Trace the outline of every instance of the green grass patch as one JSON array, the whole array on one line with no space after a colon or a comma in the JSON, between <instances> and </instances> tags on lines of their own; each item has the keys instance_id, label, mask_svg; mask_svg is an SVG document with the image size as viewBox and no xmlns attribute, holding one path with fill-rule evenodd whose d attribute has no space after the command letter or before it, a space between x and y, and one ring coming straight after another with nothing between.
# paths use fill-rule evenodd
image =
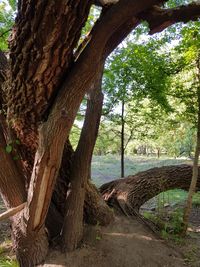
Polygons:
<instances>
[{"instance_id":1,"label":"green grass patch","mask_svg":"<svg viewBox=\"0 0 200 267\"><path fill-rule=\"evenodd\" d=\"M92 179L95 184L95 185L99 186L105 183L115 179L120 178L120 164L121 166L120 160L120 156L118 155L114 155L108 154L110 155L98 156L93 156L92 163ZM145 171L151 168L164 166L181 164L190 162L183 159L179 159L167 158L163 157L159 159L155 157L135 156L125 156L125 176L132 175L142 171Z\"/></svg>"},{"instance_id":2,"label":"green grass patch","mask_svg":"<svg viewBox=\"0 0 200 267\"><path fill-rule=\"evenodd\" d=\"M19 267L19 265L16 260L11 259L7 258L0 258L0 266L3 267Z\"/></svg>"},{"instance_id":3,"label":"green grass patch","mask_svg":"<svg viewBox=\"0 0 200 267\"><path fill-rule=\"evenodd\" d=\"M183 244L184 240L180 235L182 231L183 221L183 210L181 209L177 209L169 213L167 212L160 212L162 213L154 212L156 213L144 212L143 215L144 217L150 220L160 229L160 233L161 235L164 239L173 241L177 244Z\"/></svg>"}]
</instances>

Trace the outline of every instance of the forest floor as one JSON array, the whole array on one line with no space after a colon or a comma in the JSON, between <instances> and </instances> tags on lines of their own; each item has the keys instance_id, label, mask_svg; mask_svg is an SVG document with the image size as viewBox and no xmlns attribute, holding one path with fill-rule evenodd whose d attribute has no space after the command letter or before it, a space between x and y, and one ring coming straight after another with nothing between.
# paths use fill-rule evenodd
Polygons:
<instances>
[{"instance_id":1,"label":"forest floor","mask_svg":"<svg viewBox=\"0 0 200 267\"><path fill-rule=\"evenodd\" d=\"M77 250L73 252L65 254L61 254L58 249L50 251L45 263L39 267L130 267L168 267L166 266L179 267L189 266L196 267L200 267L200 206L195 204L190 220L190 227L188 235L184 239L180 238L165 240L152 232L148 227L136 219L128 218L117 216L111 225L107 227L93 226L85 226L84 240L81 247ZM106 182L114 178L119 177L118 170L120 172L118 158L110 156L102 159L103 163L99 158L93 159L93 181L98 185ZM14 254L11 249L9 222L2 222L0 225L0 267L16 267L18 266L14 259ZM166 165L186 163L186 160L169 160L165 159L161 160L144 158L134 159L134 166L131 158L126 161L127 167L127 171L126 175L131 174L151 168ZM156 199L152 200L142 208L151 213L155 214L156 204L159 200L163 208L162 200L170 202L166 209L167 212L181 206L186 196L184 192L175 190L167 194L163 195ZM0 213L4 210L1 200L0 202Z\"/></svg>"},{"instance_id":2,"label":"forest floor","mask_svg":"<svg viewBox=\"0 0 200 267\"><path fill-rule=\"evenodd\" d=\"M116 217L114 222L109 227L87 227L86 230L85 239L82 247L74 252L63 254L57 251L51 251L44 265L40 267L172 267L179 267L188 266L185 261L183 254L179 250L175 250L173 246L169 245L158 237L151 233L151 231L135 219L130 219L122 217Z\"/></svg>"}]
</instances>

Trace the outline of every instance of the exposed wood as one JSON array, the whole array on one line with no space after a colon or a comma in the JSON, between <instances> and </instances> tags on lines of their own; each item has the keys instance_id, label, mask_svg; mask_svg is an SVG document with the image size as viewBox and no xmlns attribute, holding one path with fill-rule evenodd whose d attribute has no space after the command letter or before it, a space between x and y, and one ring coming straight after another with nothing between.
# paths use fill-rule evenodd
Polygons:
<instances>
[{"instance_id":1,"label":"exposed wood","mask_svg":"<svg viewBox=\"0 0 200 267\"><path fill-rule=\"evenodd\" d=\"M25 207L26 203L26 202L18 206L10 209L1 214L0 215L0 221L6 220L7 219L13 216L19 212Z\"/></svg>"}]
</instances>

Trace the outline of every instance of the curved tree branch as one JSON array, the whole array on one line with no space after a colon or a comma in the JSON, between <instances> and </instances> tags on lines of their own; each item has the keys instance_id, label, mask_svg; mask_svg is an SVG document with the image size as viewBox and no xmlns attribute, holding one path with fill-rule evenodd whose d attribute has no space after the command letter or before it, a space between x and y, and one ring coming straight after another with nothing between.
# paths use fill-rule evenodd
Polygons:
<instances>
[{"instance_id":1,"label":"curved tree branch","mask_svg":"<svg viewBox=\"0 0 200 267\"><path fill-rule=\"evenodd\" d=\"M122 179L115 180L105 184L100 187L100 191L104 198L110 206L119 207L127 213L131 214L131 212L135 210L138 211L141 206L150 199L160 193L168 190L177 188L186 190L190 189L189 188L192 176L192 166L183 164L183 165L168 166L150 169ZM199 176L196 189L200 191L200 172Z\"/></svg>"},{"instance_id":2,"label":"curved tree branch","mask_svg":"<svg viewBox=\"0 0 200 267\"><path fill-rule=\"evenodd\" d=\"M149 23L150 33L151 34L152 34L163 31L166 28L178 22L183 22L185 23L191 20L195 21L196 20L200 17L200 2L195 2L190 4L176 7L177 8L165 9L161 8L157 6L155 6L149 10L146 11L141 14L140 14L138 18L145 20Z\"/></svg>"}]
</instances>

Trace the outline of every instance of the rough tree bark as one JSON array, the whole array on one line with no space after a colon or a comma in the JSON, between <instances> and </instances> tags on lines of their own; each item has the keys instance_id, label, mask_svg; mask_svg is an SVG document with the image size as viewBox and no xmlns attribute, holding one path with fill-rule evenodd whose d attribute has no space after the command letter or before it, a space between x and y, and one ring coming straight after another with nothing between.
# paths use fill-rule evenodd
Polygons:
<instances>
[{"instance_id":1,"label":"rough tree bark","mask_svg":"<svg viewBox=\"0 0 200 267\"><path fill-rule=\"evenodd\" d=\"M140 207L147 201L155 196L160 193L172 189L177 188L185 190L189 190L192 173L192 166L188 165L179 165L175 166L169 166L151 169L143 172L139 172L138 174L121 179L116 180L105 184L100 187L100 191L103 197L107 202L111 206L125 213L130 215L135 214L134 211L138 212ZM197 190L200 190L200 175L199 173L197 184Z\"/></svg>"}]
</instances>

